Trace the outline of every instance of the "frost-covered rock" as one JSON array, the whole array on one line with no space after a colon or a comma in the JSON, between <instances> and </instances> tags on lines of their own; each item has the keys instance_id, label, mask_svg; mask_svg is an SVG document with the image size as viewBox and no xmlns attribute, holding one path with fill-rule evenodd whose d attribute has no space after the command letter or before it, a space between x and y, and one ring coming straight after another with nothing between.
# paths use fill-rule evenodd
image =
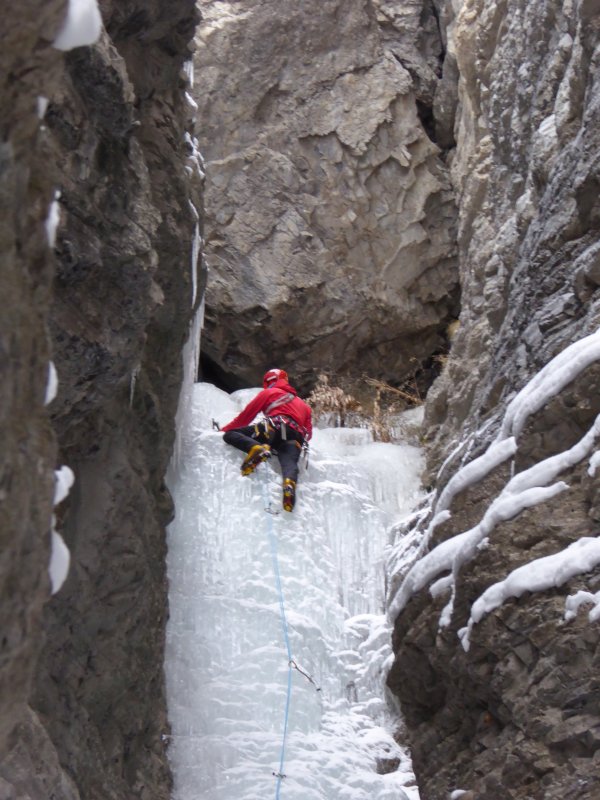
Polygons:
<instances>
[{"instance_id":1,"label":"frost-covered rock","mask_svg":"<svg viewBox=\"0 0 600 800\"><path fill-rule=\"evenodd\" d=\"M450 357L427 399L424 427L429 441L429 481L434 488L429 515L418 519L410 534L420 541L419 561L391 579L392 612L396 612L395 661L389 684L400 698L412 739L415 768L424 795L441 800L460 787L480 800L541 796L546 800L594 800L600 776L595 758L598 746L597 670L600 647L595 613L598 582L597 548L600 519L600 495L594 472L600 392L599 199L600 98L597 3L467 1L453 4L456 19L446 10L448 52L454 55L460 74L452 173L459 209L458 238L462 310Z\"/></svg>"}]
</instances>

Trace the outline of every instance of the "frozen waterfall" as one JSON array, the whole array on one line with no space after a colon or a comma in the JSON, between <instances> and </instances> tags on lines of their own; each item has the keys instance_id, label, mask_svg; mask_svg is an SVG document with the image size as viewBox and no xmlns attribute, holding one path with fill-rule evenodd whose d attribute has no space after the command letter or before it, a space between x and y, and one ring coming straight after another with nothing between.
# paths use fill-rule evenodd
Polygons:
<instances>
[{"instance_id":1,"label":"frozen waterfall","mask_svg":"<svg viewBox=\"0 0 600 800\"><path fill-rule=\"evenodd\" d=\"M393 739L394 723L384 700L385 669L391 655L390 632L383 614L384 588L383 562L389 524L410 510L418 498L421 457L418 448L372 442L369 431L361 429L327 429L314 432L308 469L301 468L296 508L293 514L265 512L281 510L281 481L276 462L261 465L254 475L242 479L239 468L243 454L225 445L211 421L228 422L258 389L228 395L209 384L196 384L193 392L190 422L185 431L176 478L171 482L178 514L169 531L170 620L167 633L166 677L172 733L169 750L175 781L174 800L265 800L279 796L284 800L419 800L408 755ZM274 564L279 568L291 653L301 671L291 669L291 700L282 779L278 779L288 684L288 661Z\"/></svg>"}]
</instances>

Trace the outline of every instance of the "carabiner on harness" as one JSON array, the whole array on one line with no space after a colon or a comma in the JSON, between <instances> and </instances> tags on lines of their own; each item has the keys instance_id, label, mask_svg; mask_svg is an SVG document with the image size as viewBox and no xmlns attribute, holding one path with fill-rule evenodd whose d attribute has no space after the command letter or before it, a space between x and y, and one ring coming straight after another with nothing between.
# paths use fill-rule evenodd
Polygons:
<instances>
[{"instance_id":1,"label":"carabiner on harness","mask_svg":"<svg viewBox=\"0 0 600 800\"><path fill-rule=\"evenodd\" d=\"M304 466L305 470L308 469L309 459L309 447L308 440L304 440L302 446L301 451L300 458L304 457Z\"/></svg>"}]
</instances>

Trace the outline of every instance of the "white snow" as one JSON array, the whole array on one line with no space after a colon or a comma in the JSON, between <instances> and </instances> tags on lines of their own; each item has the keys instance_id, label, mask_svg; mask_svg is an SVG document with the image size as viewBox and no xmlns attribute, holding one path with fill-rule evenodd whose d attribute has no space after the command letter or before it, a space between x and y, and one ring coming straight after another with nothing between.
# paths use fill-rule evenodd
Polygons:
<instances>
[{"instance_id":1,"label":"white snow","mask_svg":"<svg viewBox=\"0 0 600 800\"><path fill-rule=\"evenodd\" d=\"M580 371L600 357L600 328L594 333L569 346L544 367L513 399L507 407L502 426L497 438L482 455L463 466L448 482L441 494L435 506L436 513L449 509L452 501L456 495L483 478L517 451L517 443L515 438L522 430L529 415L540 409L545 403L578 375ZM465 443L460 442L443 464L442 469Z\"/></svg>"},{"instance_id":2,"label":"white snow","mask_svg":"<svg viewBox=\"0 0 600 800\"><path fill-rule=\"evenodd\" d=\"M188 199L188 203L193 215L196 222L199 222L199 215L197 210L195 206L192 201Z\"/></svg>"},{"instance_id":3,"label":"white snow","mask_svg":"<svg viewBox=\"0 0 600 800\"><path fill-rule=\"evenodd\" d=\"M67 16L62 28L53 43L55 48L65 51L82 46L90 45L96 42L101 34L102 22L97 0L69 0Z\"/></svg>"},{"instance_id":4,"label":"white snow","mask_svg":"<svg viewBox=\"0 0 600 800\"><path fill-rule=\"evenodd\" d=\"M588 471L588 475L591 477L595 477L596 471L600 465L600 451L595 451L590 458L589 462Z\"/></svg>"},{"instance_id":5,"label":"white snow","mask_svg":"<svg viewBox=\"0 0 600 800\"><path fill-rule=\"evenodd\" d=\"M62 537L55 529L56 519L53 514L51 529L51 554L48 568L51 584L51 593L54 594L59 591L67 576L70 563L70 552ZM55 485L53 505L57 506L67 497L74 482L74 474L68 466L64 465L60 469L55 471Z\"/></svg>"},{"instance_id":6,"label":"white snow","mask_svg":"<svg viewBox=\"0 0 600 800\"><path fill-rule=\"evenodd\" d=\"M547 485L557 477L559 473L581 461L593 447L595 439L600 435L600 414L591 428L581 440L567 451L548 458L517 474L510 480L488 508L480 522L469 530L444 541L416 563L408 573L390 604L388 612L391 620L403 610L413 593L420 590L443 571L450 570L455 578L463 564L470 560L476 553L478 548L499 523L513 518L525 509L546 501L566 490L568 486L561 481ZM444 610L442 623L449 624L448 608Z\"/></svg>"},{"instance_id":7,"label":"white snow","mask_svg":"<svg viewBox=\"0 0 600 800\"><path fill-rule=\"evenodd\" d=\"M388 615L391 621L404 609L411 596L444 572L449 572L431 588L434 596L450 590L451 596L441 615L440 626L448 625L453 611L456 578L463 564L473 558L481 547L487 546L489 535L500 522L513 518L525 509L546 501L569 488L563 481L551 483L560 473L582 461L594 447L595 440L600 436L600 414L586 435L569 450L552 456L513 476L490 505L479 523L469 530L458 534L426 553L432 533L438 525L450 518L449 508L455 495L479 480L517 451L516 441L528 418L576 377L582 370L600 358L600 328L596 332L570 345L547 364L508 404L503 421L496 439L482 455L462 467L449 481L431 511L431 522L421 540L414 565L407 571L388 608ZM595 455L590 459L589 474L594 474L598 461ZM454 446L453 455L459 453L462 445ZM475 437L469 437L471 445Z\"/></svg>"},{"instance_id":8,"label":"white snow","mask_svg":"<svg viewBox=\"0 0 600 800\"><path fill-rule=\"evenodd\" d=\"M72 471L68 466L64 465L60 469L55 471L55 487L53 504L55 506L59 504L67 497L74 482L74 475Z\"/></svg>"},{"instance_id":9,"label":"white snow","mask_svg":"<svg viewBox=\"0 0 600 800\"><path fill-rule=\"evenodd\" d=\"M494 469L516 453L517 449L517 443L513 436L500 441L493 442L487 450L480 456L474 459L462 468L449 480L441 494L435 508L437 513L450 508L451 503L455 496L470 486L479 481Z\"/></svg>"},{"instance_id":10,"label":"white snow","mask_svg":"<svg viewBox=\"0 0 600 800\"><path fill-rule=\"evenodd\" d=\"M452 586L452 576L446 576L441 578L434 583L429 587L429 591L432 597L435 598L442 595L447 592L451 590Z\"/></svg>"},{"instance_id":11,"label":"white snow","mask_svg":"<svg viewBox=\"0 0 600 800\"><path fill-rule=\"evenodd\" d=\"M568 346L535 375L508 405L498 438L503 439L510 435L517 436L521 433L528 417L540 409L549 399L557 394L585 368L600 358L600 327L596 332Z\"/></svg>"},{"instance_id":12,"label":"white snow","mask_svg":"<svg viewBox=\"0 0 600 800\"><path fill-rule=\"evenodd\" d=\"M60 191L56 190L54 194L54 197L50 204L47 217L45 223L47 238L49 246L51 249L55 247L56 239L56 233L60 219L60 206L58 201L60 197Z\"/></svg>"},{"instance_id":13,"label":"white snow","mask_svg":"<svg viewBox=\"0 0 600 800\"><path fill-rule=\"evenodd\" d=\"M198 110L198 105L190 93L186 91L185 96L186 100L191 107L196 111Z\"/></svg>"},{"instance_id":14,"label":"white snow","mask_svg":"<svg viewBox=\"0 0 600 800\"><path fill-rule=\"evenodd\" d=\"M587 605L591 604L593 606L588 615L590 622L597 622L600 618L600 591L593 594L588 591L581 590L572 595L568 596L565 602L565 613L564 617L567 622L575 618L581 605Z\"/></svg>"},{"instance_id":15,"label":"white snow","mask_svg":"<svg viewBox=\"0 0 600 800\"><path fill-rule=\"evenodd\" d=\"M53 528L51 532L51 555L48 569L51 582L51 593L56 594L62 586L67 576L70 563L70 552L61 535Z\"/></svg>"},{"instance_id":16,"label":"white snow","mask_svg":"<svg viewBox=\"0 0 600 800\"><path fill-rule=\"evenodd\" d=\"M449 480L434 506L434 513L421 542L419 550L419 557L426 551L435 529L444 522L451 518L449 508L455 496L473 484L481 480L490 472L516 453L517 447L514 436L504 440L495 442L480 456L474 459L463 467Z\"/></svg>"},{"instance_id":17,"label":"white snow","mask_svg":"<svg viewBox=\"0 0 600 800\"><path fill-rule=\"evenodd\" d=\"M526 591L537 592L562 585L576 575L590 571L600 563L600 539L591 537L582 537L561 552L534 560L514 570L503 580L489 587L473 604L467 626L458 632L464 649L468 652L470 645L470 636L473 626L489 613L504 603L507 599L520 596Z\"/></svg>"},{"instance_id":18,"label":"white snow","mask_svg":"<svg viewBox=\"0 0 600 800\"><path fill-rule=\"evenodd\" d=\"M188 156L189 165L185 167L191 177L195 169L199 178L202 180L205 178L205 162L199 147L198 139L190 134L189 132L185 132L184 137L185 142L189 145L191 152Z\"/></svg>"},{"instance_id":19,"label":"white snow","mask_svg":"<svg viewBox=\"0 0 600 800\"><path fill-rule=\"evenodd\" d=\"M44 118L48 105L49 101L47 97L41 95L37 97L37 113L40 120Z\"/></svg>"},{"instance_id":20,"label":"white snow","mask_svg":"<svg viewBox=\"0 0 600 800\"><path fill-rule=\"evenodd\" d=\"M254 800L275 795L281 750L288 666L273 559L275 547L293 660L321 687L321 692L297 670L291 671L291 702L281 790L284 800L359 800L418 800L408 754L393 738L394 722L384 699L384 679L392 658L390 630L384 614L383 552L387 541L386 528L420 499L421 452L415 447L373 443L368 430L316 430L308 468L300 474L297 504L293 514L266 514L265 501L278 513L281 502L281 479L275 463L262 465L253 476L242 478L238 470L243 454L223 443L221 434L212 429L212 419L228 423L258 389L228 395L205 383L193 387L191 417L183 438L179 462L170 479L178 515L169 530L170 619L167 634L166 676L172 736L169 751L175 778L174 800ZM376 759L400 759L399 770L382 775L376 772Z\"/></svg>"},{"instance_id":21,"label":"white snow","mask_svg":"<svg viewBox=\"0 0 600 800\"><path fill-rule=\"evenodd\" d=\"M56 369L54 363L50 360L48 363L48 373L45 394L44 405L48 405L55 399L58 389L58 378Z\"/></svg>"}]
</instances>

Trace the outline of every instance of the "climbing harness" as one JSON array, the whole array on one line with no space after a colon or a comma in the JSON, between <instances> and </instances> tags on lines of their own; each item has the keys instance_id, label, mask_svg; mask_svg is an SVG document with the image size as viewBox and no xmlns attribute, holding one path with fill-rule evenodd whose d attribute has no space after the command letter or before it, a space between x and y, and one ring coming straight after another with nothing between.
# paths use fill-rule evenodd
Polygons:
<instances>
[{"instance_id":1,"label":"climbing harness","mask_svg":"<svg viewBox=\"0 0 600 800\"><path fill-rule=\"evenodd\" d=\"M287 439L287 428L291 428L302 437L302 442L294 440L295 444L301 452L299 458L299 465L303 465L305 470L308 470L309 458L309 448L308 435L307 431L294 420L286 415L280 415L273 417L267 417L254 424L254 436L257 441L272 441L272 435L276 430L280 431L282 441ZM271 445L273 453L278 452Z\"/></svg>"},{"instance_id":2,"label":"climbing harness","mask_svg":"<svg viewBox=\"0 0 600 800\"><path fill-rule=\"evenodd\" d=\"M308 430L290 416L284 414L282 415L276 415L272 417L267 416L267 423L274 429L282 429L282 439L286 438L285 428L290 428L296 432L306 441L308 438Z\"/></svg>"},{"instance_id":3,"label":"climbing harness","mask_svg":"<svg viewBox=\"0 0 600 800\"><path fill-rule=\"evenodd\" d=\"M315 688L317 692L322 691L312 677L306 672L300 668L292 656L283 592L281 581L277 548L277 541L272 518L279 515L279 511L272 509L268 494L269 477L265 470L262 486L264 502L264 509L268 516L268 535L271 554L272 564L279 601L280 616L288 661L287 689L286 694L282 740L280 755L279 768L277 772L273 771L273 776L277 779L275 799L279 800L282 780L287 776L284 772L285 752L288 728L292 685L292 671L296 670L305 677Z\"/></svg>"}]
</instances>

